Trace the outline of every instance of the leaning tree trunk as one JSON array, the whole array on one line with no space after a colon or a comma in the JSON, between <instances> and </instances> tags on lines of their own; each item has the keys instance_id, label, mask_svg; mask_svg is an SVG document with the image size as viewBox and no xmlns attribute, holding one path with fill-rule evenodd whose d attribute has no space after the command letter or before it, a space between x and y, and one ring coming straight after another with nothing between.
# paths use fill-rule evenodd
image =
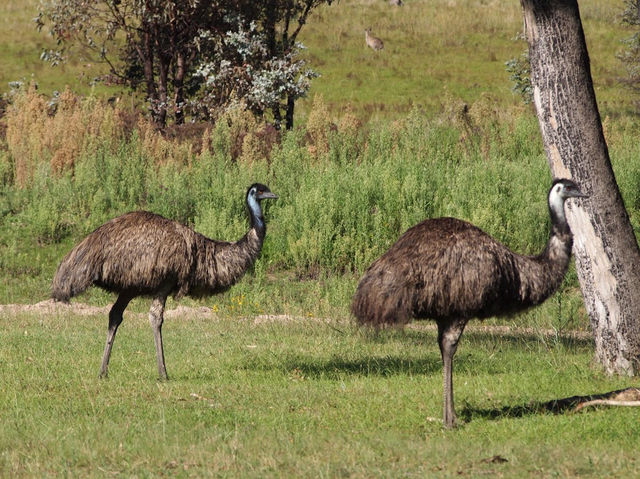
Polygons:
<instances>
[{"instance_id":1,"label":"leaning tree trunk","mask_svg":"<svg viewBox=\"0 0 640 479\"><path fill-rule=\"evenodd\" d=\"M596 102L590 71L589 59L576 0L521 0L531 65L531 77L537 114L548 160L553 176L573 178L591 197L568 209L568 219L575 235L574 250L577 271L587 311L590 318L595 340L596 357L609 373L636 374L640 372L640 250L615 180Z\"/></svg>"}]
</instances>

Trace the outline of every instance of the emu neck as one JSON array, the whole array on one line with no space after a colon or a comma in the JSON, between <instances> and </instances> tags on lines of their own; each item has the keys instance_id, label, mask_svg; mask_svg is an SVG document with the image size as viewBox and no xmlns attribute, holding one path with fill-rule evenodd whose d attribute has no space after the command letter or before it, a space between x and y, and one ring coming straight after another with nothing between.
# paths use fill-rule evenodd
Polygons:
<instances>
[{"instance_id":1,"label":"emu neck","mask_svg":"<svg viewBox=\"0 0 640 479\"><path fill-rule=\"evenodd\" d=\"M551 201L549 205L551 217L551 234L544 250L539 255L519 258L521 263L518 269L520 273L520 297L523 305L532 305L539 304L555 292L562 282L569 265L573 240L571 232L565 218L564 211L560 208L554 207Z\"/></svg>"},{"instance_id":2,"label":"emu neck","mask_svg":"<svg viewBox=\"0 0 640 479\"><path fill-rule=\"evenodd\" d=\"M250 204L250 217L251 227L244 236L237 241L233 242L216 241L200 236L201 240L195 266L196 272L186 289L191 294L195 296L214 293L225 290L238 281L253 264L260 254L266 232L266 227L259 206L252 209Z\"/></svg>"},{"instance_id":3,"label":"emu neck","mask_svg":"<svg viewBox=\"0 0 640 479\"><path fill-rule=\"evenodd\" d=\"M549 210L551 222L551 234L548 242L544 250L539 257L541 261L560 268L564 272L568 266L570 258L573 240L571 231L565 216L564 205L564 199L558 195L551 193L549 199ZM561 282L561 277L557 283ZM561 276L565 276L563 272Z\"/></svg>"},{"instance_id":4,"label":"emu neck","mask_svg":"<svg viewBox=\"0 0 640 479\"><path fill-rule=\"evenodd\" d=\"M234 244L239 256L244 258L242 268L246 269L254 263L261 250L266 233L266 224L263 215L260 203L252 197L247 196L247 206L249 210L250 222L250 229L243 237Z\"/></svg>"},{"instance_id":5,"label":"emu neck","mask_svg":"<svg viewBox=\"0 0 640 479\"><path fill-rule=\"evenodd\" d=\"M247 206L249 210L251 228L256 230L256 234L263 239L266 233L266 226L261 207L260 203L253 198L249 197L247 200Z\"/></svg>"},{"instance_id":6,"label":"emu neck","mask_svg":"<svg viewBox=\"0 0 640 479\"><path fill-rule=\"evenodd\" d=\"M566 230L557 228L553 224L551 235L543 252L538 256L539 260L547 264L555 270L566 271L569 263L573 241L571 231L567 228ZM559 283L562 279L560 277Z\"/></svg>"},{"instance_id":7,"label":"emu neck","mask_svg":"<svg viewBox=\"0 0 640 479\"><path fill-rule=\"evenodd\" d=\"M552 227L552 235L555 233L562 235L572 235L564 212L564 200L557 195L551 195L549 198L549 210Z\"/></svg>"}]
</instances>

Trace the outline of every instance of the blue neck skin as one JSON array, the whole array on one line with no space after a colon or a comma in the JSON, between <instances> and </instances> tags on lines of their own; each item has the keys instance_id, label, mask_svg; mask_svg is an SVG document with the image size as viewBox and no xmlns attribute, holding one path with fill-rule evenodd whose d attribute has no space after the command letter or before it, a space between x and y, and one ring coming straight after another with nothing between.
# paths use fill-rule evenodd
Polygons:
<instances>
[{"instance_id":1,"label":"blue neck skin","mask_svg":"<svg viewBox=\"0 0 640 479\"><path fill-rule=\"evenodd\" d=\"M247 204L249 208L250 212L251 220L251 226L257 228L255 229L264 230L265 225L260 204L256 199L254 195L248 195L247 200Z\"/></svg>"}]
</instances>

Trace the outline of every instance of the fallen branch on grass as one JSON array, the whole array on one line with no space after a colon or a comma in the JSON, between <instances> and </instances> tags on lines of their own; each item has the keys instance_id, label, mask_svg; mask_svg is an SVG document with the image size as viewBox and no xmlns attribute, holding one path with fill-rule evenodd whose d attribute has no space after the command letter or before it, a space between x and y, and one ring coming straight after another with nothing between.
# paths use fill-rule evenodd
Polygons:
<instances>
[{"instance_id":1,"label":"fallen branch on grass","mask_svg":"<svg viewBox=\"0 0 640 479\"><path fill-rule=\"evenodd\" d=\"M579 403L575 408L574 413L587 407L599 405L614 406L636 407L640 407L640 389L636 388L629 388L622 391L616 392L612 397L604 399L605 398L591 400Z\"/></svg>"}]
</instances>

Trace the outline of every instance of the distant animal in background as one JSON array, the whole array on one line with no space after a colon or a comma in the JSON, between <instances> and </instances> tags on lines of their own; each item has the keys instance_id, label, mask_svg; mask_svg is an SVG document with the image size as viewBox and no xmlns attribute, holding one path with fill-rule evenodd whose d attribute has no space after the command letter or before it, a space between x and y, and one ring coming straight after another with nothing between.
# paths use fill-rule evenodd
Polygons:
<instances>
[{"instance_id":1,"label":"distant animal in background","mask_svg":"<svg viewBox=\"0 0 640 479\"><path fill-rule=\"evenodd\" d=\"M384 48L384 44L381 39L371 35L371 28L367 28L365 31L365 37L366 45L376 51L382 50Z\"/></svg>"},{"instance_id":2,"label":"distant animal in background","mask_svg":"<svg viewBox=\"0 0 640 479\"><path fill-rule=\"evenodd\" d=\"M163 379L167 379L161 330L166 299L172 293L176 299L186 295L199 297L218 293L226 290L242 277L259 255L266 232L266 226L261 207L261 200L277 198L265 185L255 183L248 188L246 198L250 219L250 229L240 240L233 242L212 240L177 222L146 211L137 211L115 218L96 229L68 253L57 268L52 285L52 298L65 302L93 285L119 294L109 313L109 327L99 377L107 376L110 356L117 329L123 319L123 312L132 299L139 296L150 296L152 300L149 316L154 335L159 376Z\"/></svg>"},{"instance_id":3,"label":"distant animal in background","mask_svg":"<svg viewBox=\"0 0 640 479\"><path fill-rule=\"evenodd\" d=\"M394 6L403 6L404 4L402 0L389 0L389 5Z\"/></svg>"},{"instance_id":4,"label":"distant animal in background","mask_svg":"<svg viewBox=\"0 0 640 479\"><path fill-rule=\"evenodd\" d=\"M444 393L443 422L446 427L454 427L457 421L453 402L452 361L465 326L470 319L506 315L540 304L559 288L569 264L572 246L572 234L563 212L566 199L586 197L572 180L561 179L554 182L548 194L548 203L551 220L551 235L543 252L536 256L523 256L515 253L472 224L453 218L428 219L407 230L388 251L375 261L363 275L352 302L352 312L360 324L378 327L386 325L404 325L412 318L436 320L438 328L438 340L443 363Z\"/></svg>"}]
</instances>

